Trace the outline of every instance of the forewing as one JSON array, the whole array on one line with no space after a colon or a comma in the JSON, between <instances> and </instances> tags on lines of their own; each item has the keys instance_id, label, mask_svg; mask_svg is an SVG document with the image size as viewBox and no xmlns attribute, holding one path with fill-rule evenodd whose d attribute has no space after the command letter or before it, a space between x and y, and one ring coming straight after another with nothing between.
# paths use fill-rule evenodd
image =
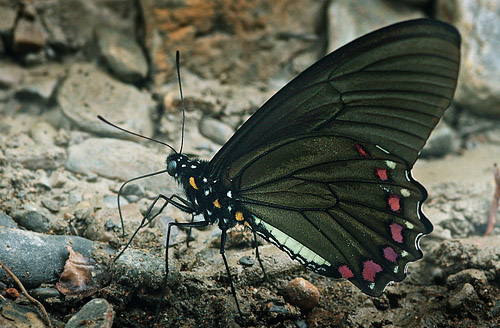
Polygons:
<instances>
[{"instance_id":1,"label":"forewing","mask_svg":"<svg viewBox=\"0 0 500 328\"><path fill-rule=\"evenodd\" d=\"M457 79L460 53L460 36L452 26L432 20L422 19L396 24L368 34L331 53L302 73L265 103L233 136L214 157L210 164L210 175L217 176L245 154L251 152L272 141L294 135L313 132L335 133L353 137L361 141L374 142L404 160L411 167L429 135L453 97Z\"/></svg>"}]
</instances>

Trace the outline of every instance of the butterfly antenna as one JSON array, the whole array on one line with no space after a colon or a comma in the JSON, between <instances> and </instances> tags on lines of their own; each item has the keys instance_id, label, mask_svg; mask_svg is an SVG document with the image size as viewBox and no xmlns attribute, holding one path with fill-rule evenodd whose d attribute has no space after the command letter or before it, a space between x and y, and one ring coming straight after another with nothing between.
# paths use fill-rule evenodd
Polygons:
<instances>
[{"instance_id":1,"label":"butterfly antenna","mask_svg":"<svg viewBox=\"0 0 500 328\"><path fill-rule=\"evenodd\" d=\"M173 147L168 144L155 139L150 138L143 135L138 134L120 127L108 121L101 116L99 115L96 117L102 121L107 124L122 131L133 135L139 137L161 144L168 147L169 148L174 152L177 153Z\"/></svg>"},{"instance_id":2,"label":"butterfly antenna","mask_svg":"<svg viewBox=\"0 0 500 328\"><path fill-rule=\"evenodd\" d=\"M181 140L181 144L179 153L182 153L183 147L185 128L185 108L183 95L181 82L180 71L180 53L178 49L176 52L176 63L178 79L180 94L181 98L182 112L182 121Z\"/></svg>"}]
</instances>

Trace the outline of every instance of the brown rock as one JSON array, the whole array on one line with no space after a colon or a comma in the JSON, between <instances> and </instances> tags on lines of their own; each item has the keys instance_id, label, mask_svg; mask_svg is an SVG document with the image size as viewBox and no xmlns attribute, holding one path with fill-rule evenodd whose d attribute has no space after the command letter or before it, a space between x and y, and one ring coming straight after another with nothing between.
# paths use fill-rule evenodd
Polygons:
<instances>
[{"instance_id":1,"label":"brown rock","mask_svg":"<svg viewBox=\"0 0 500 328\"><path fill-rule=\"evenodd\" d=\"M297 306L303 310L310 310L317 306L320 296L318 289L312 284L308 281L304 279L299 277L294 279L289 282L285 290L286 300L292 304Z\"/></svg>"},{"instance_id":2,"label":"brown rock","mask_svg":"<svg viewBox=\"0 0 500 328\"><path fill-rule=\"evenodd\" d=\"M15 29L14 34L13 50L18 54L23 55L29 53L36 52L45 47L46 41L46 35L41 24L37 19L33 20L29 20L22 17L18 22Z\"/></svg>"}]
</instances>

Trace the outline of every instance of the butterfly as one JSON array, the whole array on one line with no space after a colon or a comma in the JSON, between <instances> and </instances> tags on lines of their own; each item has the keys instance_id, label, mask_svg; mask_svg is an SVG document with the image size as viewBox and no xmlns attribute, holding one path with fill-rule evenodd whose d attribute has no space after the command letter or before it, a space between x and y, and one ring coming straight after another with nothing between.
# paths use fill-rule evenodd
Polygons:
<instances>
[{"instance_id":1,"label":"butterfly","mask_svg":"<svg viewBox=\"0 0 500 328\"><path fill-rule=\"evenodd\" d=\"M368 295L380 296L389 282L405 279L407 264L423 257L419 244L420 238L433 230L432 225L422 212L422 205L427 197L426 189L412 178L411 170L425 142L449 105L455 92L460 62L460 35L454 27L432 19L418 19L392 25L365 35L324 57L299 75L271 98L244 123L210 161L191 159L180 151L173 151L166 160L166 170L183 188L185 195L158 196L150 209L161 199L174 206L192 215L202 215L204 220L180 223L170 222L167 234L167 246L172 226L197 227L217 224L222 232L220 250L229 276L229 269L224 252L227 231L237 225L244 225L314 272L324 276L347 279ZM240 311L231 279L232 294ZM151 214L147 211L144 220Z\"/></svg>"}]
</instances>

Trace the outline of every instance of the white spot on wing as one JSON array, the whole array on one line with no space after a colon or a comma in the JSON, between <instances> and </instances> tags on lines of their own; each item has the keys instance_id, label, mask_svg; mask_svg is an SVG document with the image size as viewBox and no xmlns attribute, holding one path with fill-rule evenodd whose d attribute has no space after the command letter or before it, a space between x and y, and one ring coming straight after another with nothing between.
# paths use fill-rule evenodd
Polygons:
<instances>
[{"instance_id":1,"label":"white spot on wing","mask_svg":"<svg viewBox=\"0 0 500 328\"><path fill-rule=\"evenodd\" d=\"M405 197L409 197L411 194L409 190L404 188L402 188L401 191L400 190L402 196Z\"/></svg>"},{"instance_id":2,"label":"white spot on wing","mask_svg":"<svg viewBox=\"0 0 500 328\"><path fill-rule=\"evenodd\" d=\"M395 169L396 165L396 163L392 161L388 160L385 161L385 162L387 166L391 169Z\"/></svg>"}]
</instances>

